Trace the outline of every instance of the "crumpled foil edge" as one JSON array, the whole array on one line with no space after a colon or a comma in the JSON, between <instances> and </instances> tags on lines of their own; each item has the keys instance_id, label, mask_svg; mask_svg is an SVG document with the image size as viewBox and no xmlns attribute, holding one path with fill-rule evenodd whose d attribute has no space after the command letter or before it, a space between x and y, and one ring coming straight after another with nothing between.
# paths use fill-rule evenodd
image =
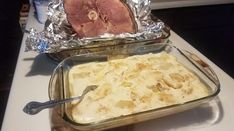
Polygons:
<instances>
[{"instance_id":1,"label":"crumpled foil edge","mask_svg":"<svg viewBox=\"0 0 234 131\"><path fill-rule=\"evenodd\" d=\"M38 32L33 28L31 28L25 42L26 46L25 51L35 51L41 53L53 53L68 49L75 48L92 44L95 44L95 41L104 41L102 42L113 40L120 39L128 41L151 40L159 38L164 34L162 30L165 26L162 21L156 22L152 20L150 16L151 12L150 3L152 2L149 0L125 0L125 2L129 7L133 13L136 22L138 27L138 32L134 34L127 33L123 33L118 35L109 34L107 33L96 37L92 37L79 39L76 35L74 31L68 22L66 16L63 6L63 0L51 0L48 6L48 15L47 20L44 27L44 31Z\"/></svg>"}]
</instances>

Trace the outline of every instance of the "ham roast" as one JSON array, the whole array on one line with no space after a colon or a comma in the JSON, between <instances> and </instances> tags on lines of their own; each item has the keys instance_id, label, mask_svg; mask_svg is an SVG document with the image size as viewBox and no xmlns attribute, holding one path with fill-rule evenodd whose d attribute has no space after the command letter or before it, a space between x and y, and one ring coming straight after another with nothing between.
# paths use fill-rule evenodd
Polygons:
<instances>
[{"instance_id":1,"label":"ham roast","mask_svg":"<svg viewBox=\"0 0 234 131\"><path fill-rule=\"evenodd\" d=\"M133 15L131 11L125 3L120 0L64 0L64 7L67 17L67 19L70 24L77 34L79 38L88 37L93 37L104 34L105 33L117 34L126 33L135 33L136 31L136 26L135 21Z\"/></svg>"}]
</instances>

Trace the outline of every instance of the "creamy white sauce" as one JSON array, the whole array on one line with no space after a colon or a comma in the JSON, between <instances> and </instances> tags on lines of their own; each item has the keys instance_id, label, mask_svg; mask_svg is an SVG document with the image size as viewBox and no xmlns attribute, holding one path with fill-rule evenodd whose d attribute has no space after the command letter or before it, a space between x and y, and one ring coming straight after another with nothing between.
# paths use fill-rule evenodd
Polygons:
<instances>
[{"instance_id":1,"label":"creamy white sauce","mask_svg":"<svg viewBox=\"0 0 234 131\"><path fill-rule=\"evenodd\" d=\"M97 63L94 62L75 66L69 71L69 89L72 96L70 97L81 95L85 88L90 85L98 85L97 89L88 93L80 103L73 102L72 115L75 122L82 123L86 123L95 122L106 119L134 113L166 106L185 102L203 97L208 95L208 88L200 81L198 77L178 62L175 57L164 52L157 54L149 54L132 56L124 59L112 60L107 62Z\"/></svg>"}]
</instances>

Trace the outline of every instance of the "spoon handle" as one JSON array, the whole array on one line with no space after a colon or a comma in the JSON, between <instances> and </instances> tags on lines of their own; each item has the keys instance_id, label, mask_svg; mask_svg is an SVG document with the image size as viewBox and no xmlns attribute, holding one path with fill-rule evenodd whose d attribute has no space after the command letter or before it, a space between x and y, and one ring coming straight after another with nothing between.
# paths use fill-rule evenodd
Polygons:
<instances>
[{"instance_id":1,"label":"spoon handle","mask_svg":"<svg viewBox=\"0 0 234 131\"><path fill-rule=\"evenodd\" d=\"M36 114L42 110L47 108L51 108L59 104L61 104L75 100L80 100L80 101L84 98L85 94L89 92L90 91L94 90L99 86L95 85L89 85L91 86L87 86L83 92L81 96L70 98L59 100L52 100L45 102L39 102L33 101L28 103L23 109L24 112L28 114L32 115Z\"/></svg>"},{"instance_id":2,"label":"spoon handle","mask_svg":"<svg viewBox=\"0 0 234 131\"><path fill-rule=\"evenodd\" d=\"M42 103L41 104L40 106L44 108L51 108L57 105L69 102L75 100L75 99L78 100L82 97L80 96L76 97L70 98L59 100L50 100L46 102Z\"/></svg>"},{"instance_id":3,"label":"spoon handle","mask_svg":"<svg viewBox=\"0 0 234 131\"><path fill-rule=\"evenodd\" d=\"M47 108L51 108L57 105L72 101L76 99L77 100L78 100L82 97L80 96L72 98L71 98L60 100L51 100L46 102L42 102L44 103L34 101L30 102L24 107L23 111L28 114L33 115L38 113L42 110Z\"/></svg>"}]
</instances>

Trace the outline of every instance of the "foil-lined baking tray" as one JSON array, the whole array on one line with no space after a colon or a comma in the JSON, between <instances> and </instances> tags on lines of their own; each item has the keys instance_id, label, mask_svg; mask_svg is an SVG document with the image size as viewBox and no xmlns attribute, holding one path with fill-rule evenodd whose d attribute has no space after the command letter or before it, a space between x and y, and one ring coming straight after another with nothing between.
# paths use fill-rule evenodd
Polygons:
<instances>
[{"instance_id":1,"label":"foil-lined baking tray","mask_svg":"<svg viewBox=\"0 0 234 131\"><path fill-rule=\"evenodd\" d=\"M57 107L55 110L57 111L57 115L62 118L65 123L74 128L80 130L102 130L136 123L169 115L187 110L208 102L214 98L219 94L220 90L220 85L219 80L217 76L210 66L194 54L190 52L180 49L170 44L165 44L164 46L160 46L156 43L152 44L140 46L140 45L133 48L127 48L124 52L121 50L116 50L114 54L96 53L87 54L74 56L68 58L61 62L58 66L54 71L51 77L49 85L49 95L50 99L63 99L67 98L68 89L67 80L67 75L70 69L74 66L84 63L94 62L101 61L105 61L112 58L116 59L120 56L121 58L136 55L165 52L176 57L179 62L191 71L196 74L203 84L204 83L207 87L209 91L208 96L192 100L184 103L176 104L144 111L127 115L117 117L95 122L87 123L84 124L75 122L71 117L70 110L71 103L67 103Z\"/></svg>"},{"instance_id":2,"label":"foil-lined baking tray","mask_svg":"<svg viewBox=\"0 0 234 131\"><path fill-rule=\"evenodd\" d=\"M162 22L162 21L151 15L151 11L150 6L151 0L123 0L128 6L132 12L137 25L138 31L133 34L127 33L123 33L118 35L108 34L104 34L99 36L86 38L78 38L74 30L71 26L67 20L63 5L63 0L51 0L48 6L48 17L45 23L44 30L41 32L37 32L35 29L31 28L27 37L26 42L26 47L25 51L35 51L41 53L47 53L52 58L56 60L60 61L69 56L86 53L89 52L93 52L94 50L89 48L106 47L121 44L125 44L148 41L152 41L162 43L164 43L170 35L170 28Z\"/></svg>"}]
</instances>

